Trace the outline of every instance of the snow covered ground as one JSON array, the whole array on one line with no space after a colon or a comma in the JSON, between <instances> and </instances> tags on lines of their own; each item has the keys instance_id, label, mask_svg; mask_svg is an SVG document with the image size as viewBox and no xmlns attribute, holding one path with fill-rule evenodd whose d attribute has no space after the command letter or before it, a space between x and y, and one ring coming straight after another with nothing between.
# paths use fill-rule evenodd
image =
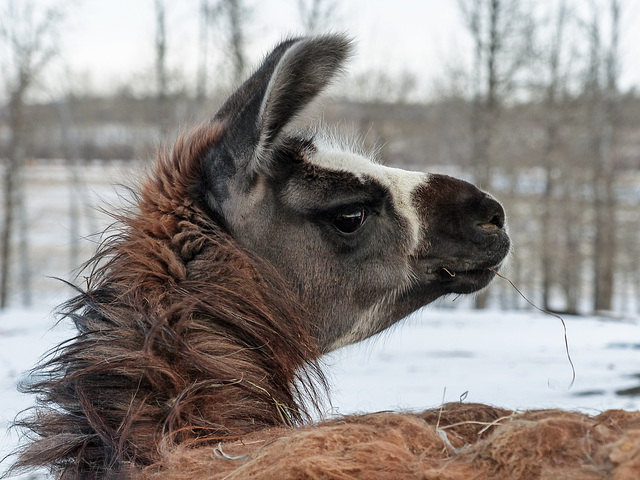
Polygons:
<instances>
[{"instance_id":1,"label":"snow covered ground","mask_svg":"<svg viewBox=\"0 0 640 480\"><path fill-rule=\"evenodd\" d=\"M594 413L611 408L640 409L640 396L618 395L617 391L640 386L640 318L615 321L591 317L566 317L570 353L576 369L575 383L571 386L572 373L565 349L563 328L559 319L539 313L436 309L428 308L417 313L392 330L364 343L343 349L325 358L324 365L332 385L331 407L326 414L437 407L443 401L482 402L513 409L550 408L557 407ZM70 334L70 330L63 325L56 327L47 310L15 310L0 313L0 430L5 431L17 413L31 404L32 400L16 391L16 383L43 353ZM18 432L6 432L0 439L0 458L17 447ZM7 468L3 462L0 472Z\"/></svg>"},{"instance_id":2,"label":"snow covered ground","mask_svg":"<svg viewBox=\"0 0 640 480\"><path fill-rule=\"evenodd\" d=\"M333 406L341 413L390 409L420 409L439 406L442 401L481 402L514 409L553 408L577 409L590 413L613 408L640 409L640 396L619 395L615 392L640 386L640 320L613 321L589 317L565 317L570 356L575 367L576 377L572 385L572 371L565 348L563 327L559 319L541 313L427 309L415 314L390 333L383 333L379 338L338 351L327 360L334 384Z\"/></svg>"}]
</instances>

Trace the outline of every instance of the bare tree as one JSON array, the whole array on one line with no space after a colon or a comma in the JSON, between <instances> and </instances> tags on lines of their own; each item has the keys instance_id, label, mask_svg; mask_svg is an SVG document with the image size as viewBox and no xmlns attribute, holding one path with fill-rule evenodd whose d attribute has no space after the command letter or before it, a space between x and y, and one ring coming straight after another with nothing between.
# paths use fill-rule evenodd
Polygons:
<instances>
[{"instance_id":1,"label":"bare tree","mask_svg":"<svg viewBox=\"0 0 640 480\"><path fill-rule=\"evenodd\" d=\"M610 310L612 306L615 258L616 254L616 215L614 186L615 176L615 149L618 103L618 79L620 74L619 55L620 15L620 5L618 0L610 0L610 40L605 52L601 55L602 35L599 27L600 17L594 7L594 16L591 28L591 57L588 82L591 100L591 135L595 155L593 169L593 196L595 219L594 258L594 311ZM604 85L601 85L600 72L604 66Z\"/></svg>"},{"instance_id":2,"label":"bare tree","mask_svg":"<svg viewBox=\"0 0 640 480\"><path fill-rule=\"evenodd\" d=\"M155 62L156 95L158 122L161 138L166 138L168 134L170 122L169 115L169 107L168 80L169 76L166 58L167 54L166 4L164 0L155 0L155 18L156 22L155 41L155 54L156 52Z\"/></svg>"},{"instance_id":3,"label":"bare tree","mask_svg":"<svg viewBox=\"0 0 640 480\"><path fill-rule=\"evenodd\" d=\"M246 52L247 44L247 27L251 20L252 10L243 0L200 0L200 12L199 57L197 95L197 99L204 99L207 81L207 70L209 59L209 43L214 36L214 29L217 33L217 45L222 47L222 53L230 63L230 75L225 79L238 84L244 79L248 65ZM221 75L218 75L219 82Z\"/></svg>"},{"instance_id":4,"label":"bare tree","mask_svg":"<svg viewBox=\"0 0 640 480\"><path fill-rule=\"evenodd\" d=\"M210 33L212 25L212 21L215 17L215 7L211 4L209 0L200 0L198 53L199 53L196 92L196 100L200 106L206 97L208 78L209 49Z\"/></svg>"},{"instance_id":5,"label":"bare tree","mask_svg":"<svg viewBox=\"0 0 640 480\"><path fill-rule=\"evenodd\" d=\"M233 79L235 83L240 83L244 77L247 68L246 49L246 21L250 15L250 11L243 2L243 0L221 0L221 7L227 21L227 43L231 53L231 59L233 67Z\"/></svg>"},{"instance_id":6,"label":"bare tree","mask_svg":"<svg viewBox=\"0 0 640 480\"><path fill-rule=\"evenodd\" d=\"M3 183L3 200L4 214L2 234L0 238L0 308L7 307L10 269L13 255L11 246L17 211L21 213L24 219L24 195L21 185L22 170L25 159L25 145L28 140L29 131L26 127L25 103L27 94L47 66L57 53L57 36L62 17L62 9L56 6L43 8L34 1L25 0L20 2L9 0L4 11L0 16L0 45L4 52L0 57L8 102L10 137L7 162L5 169ZM22 287L26 294L23 300L28 303L30 286L28 266L23 266ZM21 256L28 263L27 236L24 230L20 236Z\"/></svg>"},{"instance_id":7,"label":"bare tree","mask_svg":"<svg viewBox=\"0 0 640 480\"><path fill-rule=\"evenodd\" d=\"M335 20L338 7L338 2L334 0L298 0L298 8L304 30L308 33L313 34L318 33L328 28Z\"/></svg>"},{"instance_id":8,"label":"bare tree","mask_svg":"<svg viewBox=\"0 0 640 480\"><path fill-rule=\"evenodd\" d=\"M470 117L471 149L469 162L473 169L474 181L484 189L491 190L496 162L492 150L492 146L504 104L516 91L519 78L532 59L532 43L534 24L532 12L525 2L518 0L459 0L458 5L474 44L473 69L473 99ZM476 304L477 308L485 308L488 299L486 291L476 296Z\"/></svg>"},{"instance_id":9,"label":"bare tree","mask_svg":"<svg viewBox=\"0 0 640 480\"><path fill-rule=\"evenodd\" d=\"M81 166L81 156L78 146L78 142L71 131L74 126L73 117L69 104L71 93L67 92L60 92L59 99L54 102L62 136L63 150L67 160L67 164L70 177L69 194L69 266L72 271L80 265L81 227L82 218L86 219L88 232L92 234L98 231L90 211L91 203L86 183L83 178ZM86 212L80 212L84 208Z\"/></svg>"},{"instance_id":10,"label":"bare tree","mask_svg":"<svg viewBox=\"0 0 640 480\"><path fill-rule=\"evenodd\" d=\"M405 70L392 75L388 71L382 70L370 69L352 76L351 80L346 86L343 95L352 100L367 104L406 104L417 91L418 81L417 76L412 72Z\"/></svg>"},{"instance_id":11,"label":"bare tree","mask_svg":"<svg viewBox=\"0 0 640 480\"><path fill-rule=\"evenodd\" d=\"M208 65L209 55L208 55L211 8L209 0L200 0L199 19L198 60L197 82L196 89L196 100L200 105L206 96Z\"/></svg>"},{"instance_id":12,"label":"bare tree","mask_svg":"<svg viewBox=\"0 0 640 480\"><path fill-rule=\"evenodd\" d=\"M516 90L518 78L529 64L532 58L532 39L535 22L531 11L525 2L518 0L459 0L459 7L474 43L473 74L473 105L470 123L472 138L472 149L471 154L474 171L475 181L486 189L491 189L492 171L495 167L490 150L497 123L504 104Z\"/></svg>"},{"instance_id":13,"label":"bare tree","mask_svg":"<svg viewBox=\"0 0 640 480\"><path fill-rule=\"evenodd\" d=\"M556 277L554 268L558 261L557 254L558 246L554 240L555 233L558 229L553 228L554 213L558 204L556 196L556 186L557 156L561 141L560 134L562 107L559 97L562 89L563 75L560 62L564 44L563 40L568 15L566 0L561 0L556 16L554 30L549 44L545 46L545 60L542 66L547 69L547 82L545 89L543 101L544 109L544 143L541 162L545 172L544 185L541 202L540 224L542 273L542 301L544 309L551 310L550 300L553 281Z\"/></svg>"}]
</instances>

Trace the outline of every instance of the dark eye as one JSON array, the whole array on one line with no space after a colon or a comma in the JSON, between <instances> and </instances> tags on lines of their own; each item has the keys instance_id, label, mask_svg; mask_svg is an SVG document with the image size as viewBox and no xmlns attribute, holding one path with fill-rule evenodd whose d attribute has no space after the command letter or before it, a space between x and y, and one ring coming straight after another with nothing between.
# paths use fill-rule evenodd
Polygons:
<instances>
[{"instance_id":1,"label":"dark eye","mask_svg":"<svg viewBox=\"0 0 640 480\"><path fill-rule=\"evenodd\" d=\"M359 210L340 213L334 217L333 222L334 226L340 231L347 234L356 232L363 224L367 216L367 212L365 208L361 208Z\"/></svg>"}]
</instances>

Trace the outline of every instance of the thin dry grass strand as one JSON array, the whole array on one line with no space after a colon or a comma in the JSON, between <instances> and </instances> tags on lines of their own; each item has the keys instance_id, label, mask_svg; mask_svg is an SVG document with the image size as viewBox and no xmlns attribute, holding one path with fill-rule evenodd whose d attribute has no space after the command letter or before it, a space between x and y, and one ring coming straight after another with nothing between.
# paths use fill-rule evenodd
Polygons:
<instances>
[{"instance_id":1,"label":"thin dry grass strand","mask_svg":"<svg viewBox=\"0 0 640 480\"><path fill-rule=\"evenodd\" d=\"M502 420L511 420L518 416L523 414L514 411L509 415L502 416L491 422L487 422L468 420L460 422L450 424L443 426L437 429L443 431L447 429L451 429L463 425L483 425L484 427L478 433L478 437L492 427L501 425Z\"/></svg>"},{"instance_id":2,"label":"thin dry grass strand","mask_svg":"<svg viewBox=\"0 0 640 480\"><path fill-rule=\"evenodd\" d=\"M537 306L525 296L511 280L492 268L487 268L501 279L506 280L527 303L537 310L541 312L554 317L560 320L562 324L564 333L564 339L566 355L572 371L572 378L567 388L568 389L572 388L576 379L576 370L569 350L568 337L566 323L563 318L559 315Z\"/></svg>"},{"instance_id":3,"label":"thin dry grass strand","mask_svg":"<svg viewBox=\"0 0 640 480\"><path fill-rule=\"evenodd\" d=\"M437 430L439 430L439 427L441 418L445 403L446 389L446 385L443 390L442 400L441 403L435 428Z\"/></svg>"}]
</instances>

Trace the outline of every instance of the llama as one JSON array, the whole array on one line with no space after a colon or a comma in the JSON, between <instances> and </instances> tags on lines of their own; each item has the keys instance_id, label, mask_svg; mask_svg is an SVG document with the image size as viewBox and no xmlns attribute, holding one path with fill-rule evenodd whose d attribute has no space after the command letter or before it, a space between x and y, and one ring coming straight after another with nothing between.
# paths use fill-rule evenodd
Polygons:
<instances>
[{"instance_id":1,"label":"llama","mask_svg":"<svg viewBox=\"0 0 640 480\"><path fill-rule=\"evenodd\" d=\"M448 176L406 171L379 165L361 153L303 125L300 120L341 71L351 52L351 42L342 34L288 39L277 46L248 80L225 102L211 121L179 138L170 152L163 152L143 183L130 212L119 216L120 228L103 243L90 265L85 287L61 309L64 316L76 324L78 336L59 346L36 370L24 390L37 395L37 407L18 423L30 432L30 442L21 452L15 468L47 467L59 478L242 478L246 472L291 472L280 478L317 478L302 469L299 445L315 445L324 454L324 478L415 478L400 474L433 457L444 458L487 436L488 427L531 420L494 407L449 404L434 412L413 415L375 414L334 420L308 427L316 400L327 387L317 361L325 353L375 335L443 295L475 293L489 284L511 249L503 208L497 200L469 183ZM467 453L465 458L485 459L487 464L468 471L494 473L484 453ZM282 454L288 454L289 470L268 462ZM618 416L618 425L638 426L637 419ZM349 457L348 451L359 451L360 460Z\"/></svg>"}]
</instances>

